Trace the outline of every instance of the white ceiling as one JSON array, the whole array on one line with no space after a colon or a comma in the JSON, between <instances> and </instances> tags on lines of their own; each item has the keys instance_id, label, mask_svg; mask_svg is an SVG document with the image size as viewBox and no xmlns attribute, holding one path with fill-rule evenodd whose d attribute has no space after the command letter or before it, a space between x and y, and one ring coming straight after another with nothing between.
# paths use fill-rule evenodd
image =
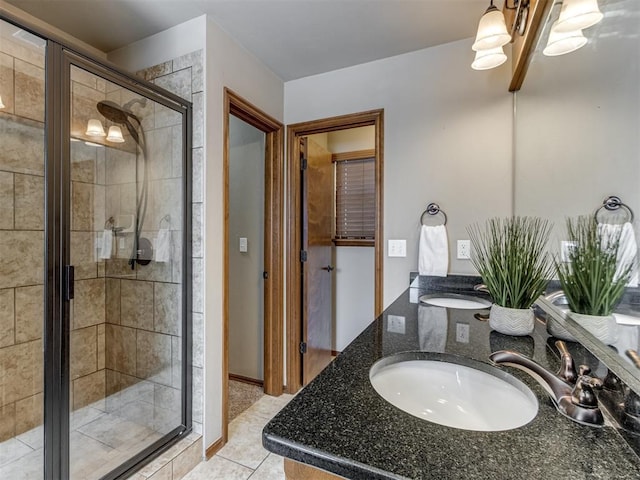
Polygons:
<instances>
[{"instance_id":1,"label":"white ceiling","mask_svg":"<svg viewBox=\"0 0 640 480\"><path fill-rule=\"evenodd\" d=\"M106 53L190 19L206 13L238 42L260 59L281 78L286 81L437 45L473 36L479 19L488 5L489 0L5 0Z\"/></svg>"}]
</instances>

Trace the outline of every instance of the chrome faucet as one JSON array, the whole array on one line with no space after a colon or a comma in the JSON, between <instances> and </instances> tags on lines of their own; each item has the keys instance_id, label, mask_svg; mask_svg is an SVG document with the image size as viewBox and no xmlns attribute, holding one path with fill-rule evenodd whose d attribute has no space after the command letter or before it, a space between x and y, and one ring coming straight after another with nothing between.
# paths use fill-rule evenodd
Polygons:
<instances>
[{"instance_id":1,"label":"chrome faucet","mask_svg":"<svg viewBox=\"0 0 640 480\"><path fill-rule=\"evenodd\" d=\"M549 371L531 359L517 352L505 350L495 352L489 356L493 363L507 365L521 370L532 376L549 394L557 410L562 414L570 419L579 423L591 426L604 426L604 416L598 406L598 400L593 389L601 389L603 384L601 380L589 375L590 369L585 365L581 365L577 375L575 369L574 362L563 341L558 340L555 344L561 355L561 365L559 371L555 374Z\"/></svg>"}]
</instances>

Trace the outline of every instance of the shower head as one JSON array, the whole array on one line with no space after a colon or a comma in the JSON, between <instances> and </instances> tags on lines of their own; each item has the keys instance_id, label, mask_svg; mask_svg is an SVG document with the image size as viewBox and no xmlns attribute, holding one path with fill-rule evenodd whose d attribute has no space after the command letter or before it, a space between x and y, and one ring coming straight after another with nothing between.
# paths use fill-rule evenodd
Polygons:
<instances>
[{"instance_id":1,"label":"shower head","mask_svg":"<svg viewBox=\"0 0 640 480\"><path fill-rule=\"evenodd\" d=\"M139 143L139 135L129 119L130 118L134 119L140 126L141 124L137 116L130 112L125 110L113 102L105 100L97 103L97 110L108 120L117 124L124 125L137 143Z\"/></svg>"},{"instance_id":2,"label":"shower head","mask_svg":"<svg viewBox=\"0 0 640 480\"><path fill-rule=\"evenodd\" d=\"M134 115L124 111L120 106L110 101L100 101L97 105L98 111L107 119L115 123L125 125L128 121L128 115Z\"/></svg>"}]
</instances>

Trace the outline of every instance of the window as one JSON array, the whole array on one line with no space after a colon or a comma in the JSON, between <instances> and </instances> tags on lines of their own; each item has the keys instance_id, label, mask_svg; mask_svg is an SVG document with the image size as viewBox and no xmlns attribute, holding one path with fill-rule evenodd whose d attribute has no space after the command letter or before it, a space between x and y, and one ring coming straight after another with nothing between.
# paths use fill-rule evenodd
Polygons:
<instances>
[{"instance_id":1,"label":"window","mask_svg":"<svg viewBox=\"0 0 640 480\"><path fill-rule=\"evenodd\" d=\"M336 181L335 216L336 221L334 241L336 245L362 245L373 246L375 238L375 220L376 216L375 205L375 151L369 150L368 151L354 152L332 155L335 163Z\"/></svg>"}]
</instances>

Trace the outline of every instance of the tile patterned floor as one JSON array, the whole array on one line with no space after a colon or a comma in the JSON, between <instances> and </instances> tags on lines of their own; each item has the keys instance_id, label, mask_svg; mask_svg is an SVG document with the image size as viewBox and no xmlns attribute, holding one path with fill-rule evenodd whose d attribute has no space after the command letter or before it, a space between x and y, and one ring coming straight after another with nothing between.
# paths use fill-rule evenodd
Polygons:
<instances>
[{"instance_id":1,"label":"tile patterned floor","mask_svg":"<svg viewBox=\"0 0 640 480\"><path fill-rule=\"evenodd\" d=\"M268 452L262 447L261 438L262 429L270 419L290 401L293 396L285 394L279 397L264 396L241 414L229 424L229 441L218 453L208 461L200 464L183 479L185 480L285 480L282 457Z\"/></svg>"},{"instance_id":2,"label":"tile patterned floor","mask_svg":"<svg viewBox=\"0 0 640 480\"><path fill-rule=\"evenodd\" d=\"M282 457L270 453L262 447L261 434L264 425L294 397L285 394L279 397L263 396L229 424L229 441L213 458L206 462L201 463L183 479L187 480L285 480ZM104 411L102 405L91 405L72 413L71 451L72 479L78 480L98 477L108 472L127 458L136 445L145 445L159 437L159 433L143 425L136 424L119 416ZM0 479L23 480L38 480L42 478L43 447L42 426L1 443L0 444Z\"/></svg>"}]
</instances>

